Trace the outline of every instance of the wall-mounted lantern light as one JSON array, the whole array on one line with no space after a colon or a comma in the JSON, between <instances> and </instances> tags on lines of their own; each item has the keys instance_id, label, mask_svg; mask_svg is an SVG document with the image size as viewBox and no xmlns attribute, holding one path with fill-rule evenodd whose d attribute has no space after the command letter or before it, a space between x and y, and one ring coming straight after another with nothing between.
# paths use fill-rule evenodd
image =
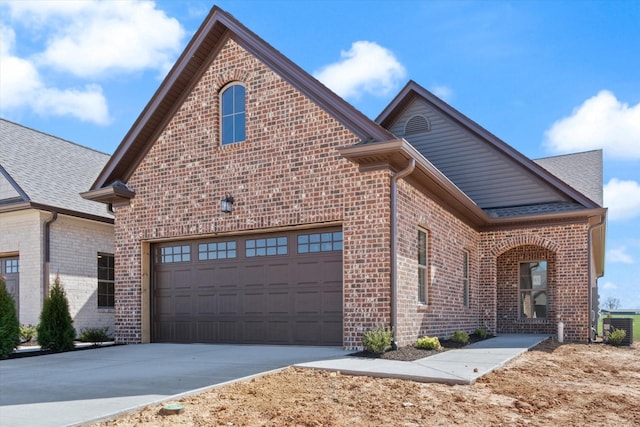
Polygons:
<instances>
[{"instance_id":1,"label":"wall-mounted lantern light","mask_svg":"<svg viewBox=\"0 0 640 427\"><path fill-rule=\"evenodd\" d=\"M232 211L232 206L234 202L234 199L232 195L228 194L221 201L221 212L226 213L231 213Z\"/></svg>"}]
</instances>

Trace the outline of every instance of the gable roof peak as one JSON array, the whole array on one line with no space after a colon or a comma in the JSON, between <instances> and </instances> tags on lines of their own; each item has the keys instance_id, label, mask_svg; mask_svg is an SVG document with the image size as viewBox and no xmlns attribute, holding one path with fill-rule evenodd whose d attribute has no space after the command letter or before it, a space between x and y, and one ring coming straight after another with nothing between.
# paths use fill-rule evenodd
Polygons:
<instances>
[{"instance_id":1,"label":"gable roof peak","mask_svg":"<svg viewBox=\"0 0 640 427\"><path fill-rule=\"evenodd\" d=\"M109 183L118 180L126 182L186 97L190 90L204 73L210 64L216 48L230 37L244 49L259 60L363 140L370 138L377 141L396 139L389 131L367 117L246 27L232 15L217 6L213 7L157 90L134 123L93 185L92 190L100 189Z\"/></svg>"}]
</instances>

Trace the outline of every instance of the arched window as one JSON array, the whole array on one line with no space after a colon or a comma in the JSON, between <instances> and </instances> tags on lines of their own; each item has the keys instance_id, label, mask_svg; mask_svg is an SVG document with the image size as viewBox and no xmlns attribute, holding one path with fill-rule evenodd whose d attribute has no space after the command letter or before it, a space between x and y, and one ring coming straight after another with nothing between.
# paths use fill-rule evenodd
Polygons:
<instances>
[{"instance_id":1,"label":"arched window","mask_svg":"<svg viewBox=\"0 0 640 427\"><path fill-rule=\"evenodd\" d=\"M221 140L223 145L244 141L246 136L245 133L245 87L237 83L233 83L226 87L221 94Z\"/></svg>"}]
</instances>

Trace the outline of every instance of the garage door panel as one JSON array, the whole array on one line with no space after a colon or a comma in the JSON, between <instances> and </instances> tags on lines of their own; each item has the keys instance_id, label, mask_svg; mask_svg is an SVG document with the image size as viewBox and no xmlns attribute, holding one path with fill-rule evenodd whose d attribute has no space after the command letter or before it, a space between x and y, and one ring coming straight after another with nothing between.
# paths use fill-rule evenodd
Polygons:
<instances>
[{"instance_id":1,"label":"garage door panel","mask_svg":"<svg viewBox=\"0 0 640 427\"><path fill-rule=\"evenodd\" d=\"M237 286L240 282L239 274L239 270L237 266L233 265L234 266L221 267L217 270L217 274L214 279L215 279L215 284L218 285Z\"/></svg>"},{"instance_id":2,"label":"garage door panel","mask_svg":"<svg viewBox=\"0 0 640 427\"><path fill-rule=\"evenodd\" d=\"M308 292L300 291L296 292L295 297L295 314L320 314L322 304L320 298L320 294L317 290L307 291Z\"/></svg>"},{"instance_id":3,"label":"garage door panel","mask_svg":"<svg viewBox=\"0 0 640 427\"><path fill-rule=\"evenodd\" d=\"M219 321L218 324L219 335L218 336L220 342L226 342L230 343L235 342L240 342L239 329L243 326L236 321L238 320L232 320L228 321Z\"/></svg>"},{"instance_id":4,"label":"garage door panel","mask_svg":"<svg viewBox=\"0 0 640 427\"><path fill-rule=\"evenodd\" d=\"M290 311L290 295L287 291L275 292L271 291L266 294L266 302L265 306L266 314L273 315L287 315Z\"/></svg>"},{"instance_id":5,"label":"garage door panel","mask_svg":"<svg viewBox=\"0 0 640 427\"><path fill-rule=\"evenodd\" d=\"M245 286L258 285L263 285L265 276L264 267L263 263L258 265L254 264L252 265L246 265L243 269L243 281L242 281Z\"/></svg>"},{"instance_id":6,"label":"garage door panel","mask_svg":"<svg viewBox=\"0 0 640 427\"><path fill-rule=\"evenodd\" d=\"M290 331L291 327L288 321L268 321L267 324L268 332L267 343L274 344L285 344L291 342Z\"/></svg>"},{"instance_id":7,"label":"garage door panel","mask_svg":"<svg viewBox=\"0 0 640 427\"><path fill-rule=\"evenodd\" d=\"M225 293L219 295L218 300L219 301L218 308L218 313L222 315L236 314L240 309L241 305L239 299L240 301L240 296L236 293Z\"/></svg>"},{"instance_id":8,"label":"garage door panel","mask_svg":"<svg viewBox=\"0 0 640 427\"><path fill-rule=\"evenodd\" d=\"M210 294L202 294L198 296L196 303L198 308L197 313L198 316L209 315L213 315L217 313L217 299L216 295Z\"/></svg>"},{"instance_id":9,"label":"garage door panel","mask_svg":"<svg viewBox=\"0 0 640 427\"><path fill-rule=\"evenodd\" d=\"M152 292L154 301L152 331L153 341L178 342L203 342L332 345L342 345L342 250L324 251L326 246L310 244L299 255L300 243L297 234L322 235L319 231L302 231L250 236L233 239L235 243L233 257L229 256L228 238L160 244L154 247L156 251ZM176 251L195 255L174 257ZM160 256L171 251L172 257Z\"/></svg>"},{"instance_id":10,"label":"garage door panel","mask_svg":"<svg viewBox=\"0 0 640 427\"><path fill-rule=\"evenodd\" d=\"M322 293L323 309L323 314L333 314L342 315L342 299L343 297L342 292L337 290L333 291L328 290Z\"/></svg>"},{"instance_id":11,"label":"garage door panel","mask_svg":"<svg viewBox=\"0 0 640 427\"><path fill-rule=\"evenodd\" d=\"M191 289L191 269L184 269L182 270L177 270L173 272L173 277L172 279L174 284L173 288L178 290L183 289Z\"/></svg>"},{"instance_id":12,"label":"garage door panel","mask_svg":"<svg viewBox=\"0 0 640 427\"><path fill-rule=\"evenodd\" d=\"M215 342L217 337L217 326L215 321L200 321L196 323L196 342Z\"/></svg>"},{"instance_id":13,"label":"garage door panel","mask_svg":"<svg viewBox=\"0 0 640 427\"><path fill-rule=\"evenodd\" d=\"M244 315L262 315L266 314L265 309L265 294L262 292L257 293L253 292L251 293L246 293L243 300L244 302L244 309L243 311Z\"/></svg>"},{"instance_id":14,"label":"garage door panel","mask_svg":"<svg viewBox=\"0 0 640 427\"><path fill-rule=\"evenodd\" d=\"M179 321L175 322L175 334L174 339L178 342L192 342L193 338L191 335L191 326L192 322L188 320Z\"/></svg>"},{"instance_id":15,"label":"garage door panel","mask_svg":"<svg viewBox=\"0 0 640 427\"><path fill-rule=\"evenodd\" d=\"M193 283L195 287L200 288L208 288L213 287L216 282L216 269L212 267L210 268L198 268L194 270L192 275L193 279Z\"/></svg>"},{"instance_id":16,"label":"garage door panel","mask_svg":"<svg viewBox=\"0 0 640 427\"><path fill-rule=\"evenodd\" d=\"M267 325L266 320L246 320L244 323L244 341L251 343L261 343L266 341Z\"/></svg>"}]
</instances>

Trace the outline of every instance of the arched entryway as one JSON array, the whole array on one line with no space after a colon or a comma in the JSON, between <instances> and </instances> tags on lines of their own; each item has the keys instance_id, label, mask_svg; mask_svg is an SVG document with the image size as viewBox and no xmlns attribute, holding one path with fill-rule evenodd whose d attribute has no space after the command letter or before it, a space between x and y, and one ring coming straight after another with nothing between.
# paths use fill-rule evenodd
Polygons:
<instances>
[{"instance_id":1,"label":"arched entryway","mask_svg":"<svg viewBox=\"0 0 640 427\"><path fill-rule=\"evenodd\" d=\"M556 327L554 302L556 290L556 252L551 249L537 245L525 244L507 250L496 258L496 275L497 305L496 309L497 333L520 333L553 334Z\"/></svg>"}]
</instances>

